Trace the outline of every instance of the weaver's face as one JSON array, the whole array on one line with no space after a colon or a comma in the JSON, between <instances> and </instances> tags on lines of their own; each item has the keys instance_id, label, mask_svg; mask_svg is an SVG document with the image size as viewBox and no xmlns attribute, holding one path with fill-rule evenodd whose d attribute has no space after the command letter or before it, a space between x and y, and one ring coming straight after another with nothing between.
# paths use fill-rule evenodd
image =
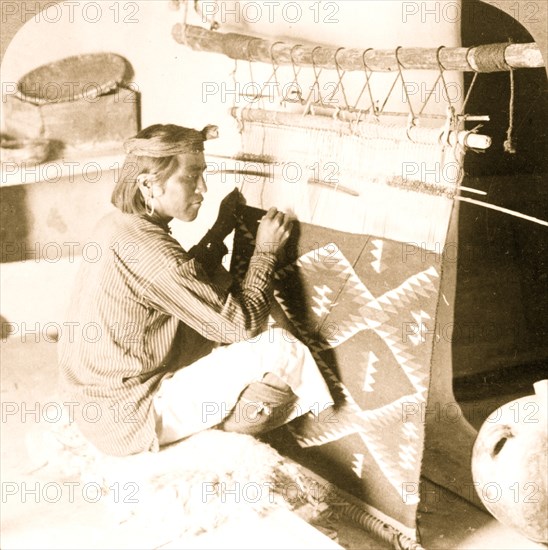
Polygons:
<instances>
[{"instance_id":1,"label":"weaver's face","mask_svg":"<svg viewBox=\"0 0 548 550\"><path fill-rule=\"evenodd\" d=\"M177 155L179 166L166 182L161 196L157 198L158 211L167 216L184 221L192 221L196 218L204 198L203 195L207 190L203 174L206 168L205 159L203 153L186 153Z\"/></svg>"}]
</instances>

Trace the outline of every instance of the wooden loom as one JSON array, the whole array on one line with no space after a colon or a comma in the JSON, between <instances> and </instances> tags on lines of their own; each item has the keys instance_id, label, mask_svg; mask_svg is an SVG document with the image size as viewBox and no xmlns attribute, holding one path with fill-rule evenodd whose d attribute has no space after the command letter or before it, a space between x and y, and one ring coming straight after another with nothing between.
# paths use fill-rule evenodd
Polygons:
<instances>
[{"instance_id":1,"label":"wooden loom","mask_svg":"<svg viewBox=\"0 0 548 550\"><path fill-rule=\"evenodd\" d=\"M272 64L275 78L277 66L290 65L297 81L297 67L312 67L316 85L320 69L337 70L341 101L337 109L299 94L293 102L282 96L279 109L263 109L261 89L252 108L234 104L231 113L241 126L242 150L235 158L245 163L242 191L249 203L241 225L236 232L231 270L237 279L245 273L253 247L257 221L270 205L293 212L300 223L276 274L274 321L288 328L309 346L330 385L335 404L322 412L319 423L306 416L292 422L292 431L311 462L335 473L332 480L361 501L360 507L348 509L362 525L386 539L388 525L403 536L389 539L404 548L418 548L417 510L421 499L420 482L422 476L477 503L468 464L475 433L463 415L453 395L450 336L440 330L452 323L456 266L443 261L444 246L456 242L457 201L469 199L460 193L476 191L461 186L465 149L486 149L491 139L465 127L466 121L476 118L456 113L451 104L440 123L410 109L405 113L387 113L374 102L368 84L372 72L397 72L404 87L403 69L438 69L442 83L444 70L490 72L544 66L536 44L500 44L466 48L399 48L394 51L361 50L285 44L237 34L224 34L182 24L174 29L174 38L191 48L224 54L234 59ZM366 109L349 103L340 77L347 71L365 71L371 101ZM440 412L450 406L453 412L444 419Z\"/></svg>"}]
</instances>

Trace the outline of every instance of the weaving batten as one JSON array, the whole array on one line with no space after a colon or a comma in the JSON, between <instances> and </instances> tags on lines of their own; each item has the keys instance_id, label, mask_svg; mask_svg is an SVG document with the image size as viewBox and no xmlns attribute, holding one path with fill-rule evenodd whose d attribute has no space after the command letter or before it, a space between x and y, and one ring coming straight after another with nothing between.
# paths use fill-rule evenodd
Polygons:
<instances>
[{"instance_id":1,"label":"weaving batten","mask_svg":"<svg viewBox=\"0 0 548 550\"><path fill-rule=\"evenodd\" d=\"M315 66L319 69L337 69L337 64L343 71L364 71L364 61L370 71L390 72L398 70L398 60L404 70L437 70L440 62L446 71L483 72L507 71L511 68L540 68L546 66L537 43L520 44L506 43L465 48L461 47L446 47L438 54L438 48L400 48L397 59L394 50L386 50L346 48L341 50L333 47L303 45L296 51L292 49L299 44L285 43L276 50L276 61L278 65ZM179 43L198 51L208 51L226 55L230 58L271 63L271 53L272 42L261 38L234 33L221 33L190 25L176 24L172 32L174 39Z\"/></svg>"},{"instance_id":2,"label":"weaving batten","mask_svg":"<svg viewBox=\"0 0 548 550\"><path fill-rule=\"evenodd\" d=\"M218 170L213 170L207 174L212 175L218 174L225 175L255 177L261 179L283 180L283 177L278 166L272 163L272 159L268 159L264 163L258 155L249 164L254 165L252 169L245 167L225 168ZM342 185L335 185L332 181L312 178L308 178L308 183L312 185L321 185L356 197L361 195L358 190L346 187ZM236 167L239 160L245 162L250 160L246 155L242 154L233 156L210 154L208 157L236 161ZM478 189L460 185L456 187L456 191L462 191L482 195L487 195L487 192ZM419 182L416 180L409 180L405 182L394 179L393 184L403 187L404 185L410 188L417 186ZM442 193L448 196L454 196L454 193ZM440 193L437 188L433 194L439 195Z\"/></svg>"}]
</instances>

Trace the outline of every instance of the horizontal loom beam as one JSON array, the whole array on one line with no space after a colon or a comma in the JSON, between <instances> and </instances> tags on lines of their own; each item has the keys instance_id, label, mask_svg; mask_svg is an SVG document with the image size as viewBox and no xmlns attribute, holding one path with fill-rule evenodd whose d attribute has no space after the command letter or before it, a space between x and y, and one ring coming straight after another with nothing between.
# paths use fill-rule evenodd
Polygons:
<instances>
[{"instance_id":1,"label":"horizontal loom beam","mask_svg":"<svg viewBox=\"0 0 548 550\"><path fill-rule=\"evenodd\" d=\"M460 47L420 48L400 48L389 50L342 48L293 44L265 39L236 33L222 33L191 25L175 24L172 34L177 42L198 51L206 51L223 54L233 59L271 63L278 65L310 66L327 69L339 69L345 71L364 71L365 67L372 71L389 72L398 70L398 64L402 69L423 70L450 70L472 72L498 72L524 68L540 68L546 66L537 43L514 44L509 43L482 45L470 48Z\"/></svg>"},{"instance_id":2,"label":"horizontal loom beam","mask_svg":"<svg viewBox=\"0 0 548 550\"><path fill-rule=\"evenodd\" d=\"M259 109L232 107L231 114L234 118L246 122L277 126L284 126L292 128L300 128L331 131L347 135L359 135L373 139L404 139L415 140L421 143L438 143L442 136L443 131L439 129L422 128L418 127L409 128L393 126L392 127L370 123L356 119L338 120L328 116L305 116L301 114ZM449 131L445 139L447 143L453 146L458 143L462 146L475 149L486 149L491 146L491 137L470 131ZM346 114L347 118L353 114Z\"/></svg>"}]
</instances>

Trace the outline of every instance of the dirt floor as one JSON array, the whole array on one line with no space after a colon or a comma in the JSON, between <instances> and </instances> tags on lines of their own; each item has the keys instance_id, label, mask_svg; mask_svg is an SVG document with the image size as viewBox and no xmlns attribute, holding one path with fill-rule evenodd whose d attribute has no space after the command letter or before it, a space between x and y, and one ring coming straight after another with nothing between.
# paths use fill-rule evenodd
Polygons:
<instances>
[{"instance_id":1,"label":"dirt floor","mask_svg":"<svg viewBox=\"0 0 548 550\"><path fill-rule=\"evenodd\" d=\"M230 523L216 532L196 538L173 538L167 533L151 524L115 523L103 501L91 502L76 490L72 496L67 489L56 503L53 492L44 499L44 487L53 481L39 471L32 471L40 461L41 450L33 447L33 435L42 421L47 404L56 401L56 344L43 341L33 343L31 335L25 343L13 338L1 344L1 394L2 398L1 451L2 502L1 545L4 550L20 548L33 549L56 548L256 548L342 548L359 550L391 548L387 543L380 542L347 520L334 518L320 530L311 527L296 514L281 512L262 519ZM447 498L431 483L424 481L424 496L420 507L419 530L423 546L428 549L518 550L547 548L526 539L460 498ZM467 399L464 408L489 412L501 404L531 392L527 383L514 385L511 392L499 386L497 396L489 395L480 384L476 385L478 398L474 400L469 386L463 389ZM477 414L472 420L477 425L482 424ZM285 437L281 431L273 439ZM427 497L437 493L437 498Z\"/></svg>"}]
</instances>

